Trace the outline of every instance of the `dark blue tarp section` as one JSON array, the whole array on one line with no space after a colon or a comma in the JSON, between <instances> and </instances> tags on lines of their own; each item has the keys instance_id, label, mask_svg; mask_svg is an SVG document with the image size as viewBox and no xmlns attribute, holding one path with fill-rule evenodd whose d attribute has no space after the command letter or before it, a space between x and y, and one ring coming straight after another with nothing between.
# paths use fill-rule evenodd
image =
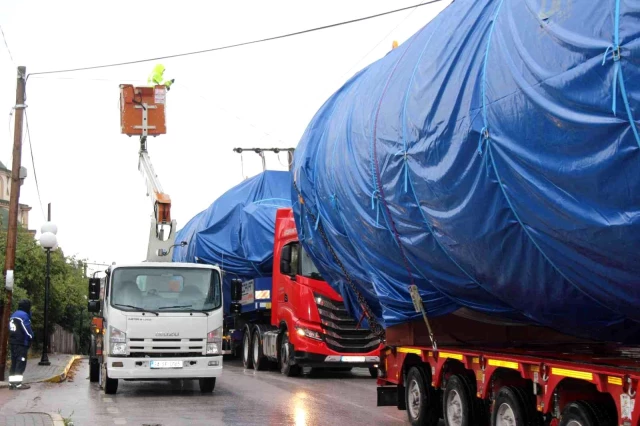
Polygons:
<instances>
[{"instance_id":1,"label":"dark blue tarp section","mask_svg":"<svg viewBox=\"0 0 640 426\"><path fill-rule=\"evenodd\" d=\"M305 204L294 203L296 219L306 247L335 288L348 298L351 310L359 317L361 311L319 231L325 229L330 244L386 326L417 319L407 288L412 282L418 286L429 315L440 316L464 307L483 313L545 325L581 337L640 344L640 137L634 119L640 119L640 15L637 2L621 1L616 13L616 0L560 2L537 0L457 0L404 44L353 77L323 105L309 125L295 153L294 178Z\"/></svg>"},{"instance_id":2,"label":"dark blue tarp section","mask_svg":"<svg viewBox=\"0 0 640 426\"><path fill-rule=\"evenodd\" d=\"M201 219L206 215L206 209L193 217L182 229L177 232L175 241L176 245L184 241L188 244L183 247L178 246L174 248L172 259L175 262L193 262L194 256L192 247L195 246L191 244L196 233L201 227L202 222Z\"/></svg>"},{"instance_id":3,"label":"dark blue tarp section","mask_svg":"<svg viewBox=\"0 0 640 426\"><path fill-rule=\"evenodd\" d=\"M172 258L174 262L193 262L219 265L225 273L224 285L225 307L229 304L230 279L238 277L244 280L271 275L272 269L275 221L277 208L291 207L290 195L291 177L290 172L276 171L266 171L258 175L248 179L229 190L211 204L209 208L195 216L176 234L176 244L183 240L188 242L187 247L176 250Z\"/></svg>"}]
</instances>

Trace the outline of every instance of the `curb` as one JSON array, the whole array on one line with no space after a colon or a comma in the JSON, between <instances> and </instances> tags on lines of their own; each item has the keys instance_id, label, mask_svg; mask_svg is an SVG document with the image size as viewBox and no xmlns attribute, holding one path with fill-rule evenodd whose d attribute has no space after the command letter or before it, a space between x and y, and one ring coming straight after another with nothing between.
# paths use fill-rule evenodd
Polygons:
<instances>
[{"instance_id":1,"label":"curb","mask_svg":"<svg viewBox=\"0 0 640 426\"><path fill-rule=\"evenodd\" d=\"M60 414L56 413L46 413L50 416L54 426L65 426L65 423L63 418Z\"/></svg>"},{"instance_id":2,"label":"curb","mask_svg":"<svg viewBox=\"0 0 640 426\"><path fill-rule=\"evenodd\" d=\"M65 423L63 417L58 413L36 412L23 412L18 414L18 415L25 414L38 414L42 415L47 416L51 419L54 426L65 426Z\"/></svg>"},{"instance_id":3,"label":"curb","mask_svg":"<svg viewBox=\"0 0 640 426\"><path fill-rule=\"evenodd\" d=\"M59 375L54 376L48 379L43 380L40 382L56 383L60 383L66 380L67 375L73 363L77 360L82 358L82 356L76 355L71 357L71 358L65 367L64 371Z\"/></svg>"}]
</instances>

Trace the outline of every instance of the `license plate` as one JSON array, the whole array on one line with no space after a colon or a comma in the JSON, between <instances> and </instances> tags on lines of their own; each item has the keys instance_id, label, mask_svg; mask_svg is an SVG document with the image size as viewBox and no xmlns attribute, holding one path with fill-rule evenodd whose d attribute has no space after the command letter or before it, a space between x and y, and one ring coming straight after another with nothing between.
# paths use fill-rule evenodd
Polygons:
<instances>
[{"instance_id":1,"label":"license plate","mask_svg":"<svg viewBox=\"0 0 640 426\"><path fill-rule=\"evenodd\" d=\"M365 362L365 357L363 356L342 356L341 361L344 362Z\"/></svg>"},{"instance_id":2,"label":"license plate","mask_svg":"<svg viewBox=\"0 0 640 426\"><path fill-rule=\"evenodd\" d=\"M169 368L183 368L183 361L150 361L150 368L154 369Z\"/></svg>"}]
</instances>

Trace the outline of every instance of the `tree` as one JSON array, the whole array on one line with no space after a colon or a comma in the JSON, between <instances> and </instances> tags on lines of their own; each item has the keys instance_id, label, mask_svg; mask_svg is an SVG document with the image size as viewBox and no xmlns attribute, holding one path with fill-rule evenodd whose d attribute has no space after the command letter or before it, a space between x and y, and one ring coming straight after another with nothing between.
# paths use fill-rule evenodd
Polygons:
<instances>
[{"instance_id":1,"label":"tree","mask_svg":"<svg viewBox=\"0 0 640 426\"><path fill-rule=\"evenodd\" d=\"M85 277L84 262L73 257L66 257L59 247L58 249L51 252L50 279L51 296L49 314L49 320L51 324L57 324L76 335L82 347L89 335L89 316L85 314L86 306L87 281ZM23 229L19 229L17 239L12 310L17 309L18 302L24 298L29 298L32 303L32 324L37 336L42 336L44 325L44 308L46 264L46 253L34 238L32 234ZM6 248L6 231L0 231L0 262L4 263ZM0 281L4 289L4 278L0 276ZM36 338L37 345L42 342L42 338Z\"/></svg>"}]
</instances>

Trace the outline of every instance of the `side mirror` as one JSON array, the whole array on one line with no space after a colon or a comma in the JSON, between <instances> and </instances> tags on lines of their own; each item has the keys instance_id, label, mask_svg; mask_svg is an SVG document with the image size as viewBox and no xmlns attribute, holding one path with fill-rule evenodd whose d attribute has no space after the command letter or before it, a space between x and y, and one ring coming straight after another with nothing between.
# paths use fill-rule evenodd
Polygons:
<instances>
[{"instance_id":1,"label":"side mirror","mask_svg":"<svg viewBox=\"0 0 640 426\"><path fill-rule=\"evenodd\" d=\"M282 248L280 256L280 272L285 275L291 275L291 267L292 251L291 253L292 245L287 245Z\"/></svg>"},{"instance_id":2,"label":"side mirror","mask_svg":"<svg viewBox=\"0 0 640 426\"><path fill-rule=\"evenodd\" d=\"M242 298L242 281L239 279L232 279L231 282L231 301L234 302L239 302Z\"/></svg>"},{"instance_id":3,"label":"side mirror","mask_svg":"<svg viewBox=\"0 0 640 426\"><path fill-rule=\"evenodd\" d=\"M87 308L88 312L95 313L99 313L100 311L100 301L95 300L92 300L88 301L88 306Z\"/></svg>"},{"instance_id":4,"label":"side mirror","mask_svg":"<svg viewBox=\"0 0 640 426\"><path fill-rule=\"evenodd\" d=\"M285 275L290 275L291 273L291 267L290 263L282 259L281 258L280 267L280 272Z\"/></svg>"},{"instance_id":5,"label":"side mirror","mask_svg":"<svg viewBox=\"0 0 640 426\"><path fill-rule=\"evenodd\" d=\"M292 259L292 247L291 245L287 245L282 248L281 253L281 261L285 261L288 263L290 263Z\"/></svg>"},{"instance_id":6,"label":"side mirror","mask_svg":"<svg viewBox=\"0 0 640 426\"><path fill-rule=\"evenodd\" d=\"M89 278L89 294L88 299L92 301L95 301L100 299L100 279L98 278Z\"/></svg>"},{"instance_id":7,"label":"side mirror","mask_svg":"<svg viewBox=\"0 0 640 426\"><path fill-rule=\"evenodd\" d=\"M234 302L232 304L231 302L230 308L231 314L240 314L242 309L242 305L240 303Z\"/></svg>"}]
</instances>

